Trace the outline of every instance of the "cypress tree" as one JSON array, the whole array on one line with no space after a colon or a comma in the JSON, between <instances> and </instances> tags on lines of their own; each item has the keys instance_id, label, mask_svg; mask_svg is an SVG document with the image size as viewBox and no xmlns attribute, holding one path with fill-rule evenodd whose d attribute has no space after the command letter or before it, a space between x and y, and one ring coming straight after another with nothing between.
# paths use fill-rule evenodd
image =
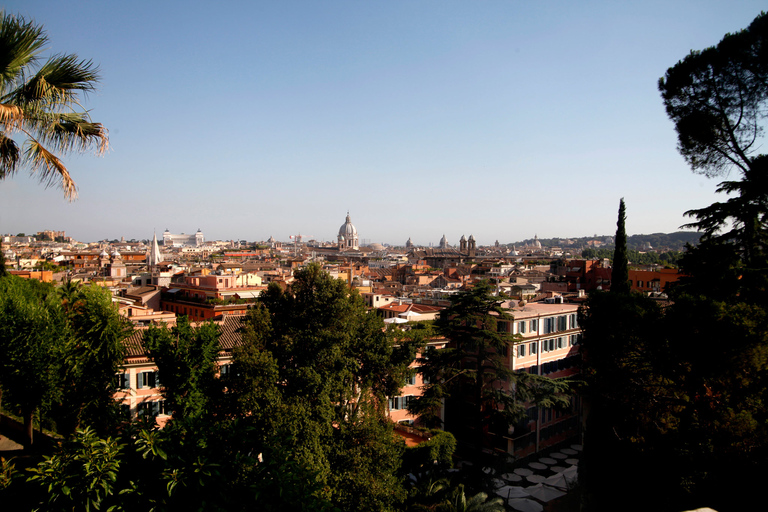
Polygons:
<instances>
[{"instance_id":1,"label":"cypress tree","mask_svg":"<svg viewBox=\"0 0 768 512\"><path fill-rule=\"evenodd\" d=\"M612 270L611 287L611 292L618 294L628 294L630 290L628 271L627 246L627 237L625 227L626 216L624 199L621 197L618 215L617 228L615 240L615 247Z\"/></svg>"}]
</instances>

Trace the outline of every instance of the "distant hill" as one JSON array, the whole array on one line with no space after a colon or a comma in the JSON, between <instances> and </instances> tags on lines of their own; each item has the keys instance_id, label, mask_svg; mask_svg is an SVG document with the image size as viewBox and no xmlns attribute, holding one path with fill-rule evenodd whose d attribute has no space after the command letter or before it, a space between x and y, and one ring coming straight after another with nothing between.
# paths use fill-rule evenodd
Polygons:
<instances>
[{"instance_id":1,"label":"distant hill","mask_svg":"<svg viewBox=\"0 0 768 512\"><path fill-rule=\"evenodd\" d=\"M680 231L672 233L641 234L628 236L628 249L644 250L649 243L652 249L667 251L682 251L687 243L696 244L702 233L690 231ZM606 248L612 248L614 244L614 235L597 235L589 237L580 237L539 239L543 247L560 247L583 248L595 245L594 241L601 242L596 246ZM508 246L516 245L518 247L533 243L533 238L509 244Z\"/></svg>"},{"instance_id":2,"label":"distant hill","mask_svg":"<svg viewBox=\"0 0 768 512\"><path fill-rule=\"evenodd\" d=\"M646 235L636 235L628 236L628 241L627 243L629 248L642 250L647 242L653 249L667 248L671 250L681 250L685 247L686 243L697 244L701 236L700 232L680 231L668 234L662 233L657 233Z\"/></svg>"}]
</instances>

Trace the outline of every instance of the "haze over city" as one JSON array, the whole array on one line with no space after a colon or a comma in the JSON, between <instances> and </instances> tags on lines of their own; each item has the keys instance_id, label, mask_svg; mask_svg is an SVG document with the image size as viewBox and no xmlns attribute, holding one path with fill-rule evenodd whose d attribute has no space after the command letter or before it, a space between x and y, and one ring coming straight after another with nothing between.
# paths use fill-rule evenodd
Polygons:
<instances>
[{"instance_id":1,"label":"haze over city","mask_svg":"<svg viewBox=\"0 0 768 512\"><path fill-rule=\"evenodd\" d=\"M298 233L333 241L348 211L363 240L401 245L409 238L419 245L436 244L444 233L451 244L472 233L481 245L533 238L569 237L614 233L619 197L627 200L629 233L672 232L686 221L682 212L713 203L717 181L693 174L677 151L674 126L666 116L656 83L666 70L690 52L716 44L724 34L746 27L765 5L758 1L614 2L435 1L184 3L43 2L10 0L3 9L43 24L51 41L45 54L73 52L100 65L101 87L85 100L93 118L110 129L110 152L101 158L89 155L63 157L79 187L79 200L69 204L57 188L45 189L23 171L0 183L0 233L33 232L52 228L84 241L118 237L145 239L168 228L174 233L204 231L207 239L285 240Z\"/></svg>"}]
</instances>

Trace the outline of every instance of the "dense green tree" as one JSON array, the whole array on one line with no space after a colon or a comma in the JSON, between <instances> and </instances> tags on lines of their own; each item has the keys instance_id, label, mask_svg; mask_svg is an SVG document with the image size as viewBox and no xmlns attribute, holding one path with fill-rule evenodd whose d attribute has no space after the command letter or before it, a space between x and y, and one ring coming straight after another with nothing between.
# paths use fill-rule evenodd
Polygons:
<instances>
[{"instance_id":1,"label":"dense green tree","mask_svg":"<svg viewBox=\"0 0 768 512\"><path fill-rule=\"evenodd\" d=\"M98 286L92 285L78 288L69 295L65 292L60 294L62 304L70 334L64 346L64 356L61 362L61 398L53 412L59 432L65 435L72 435L78 428L89 426L104 436L120 421L118 405L114 399L115 387L115 375L124 362L126 351L123 342L133 330L129 321L119 314L109 291Z\"/></svg>"},{"instance_id":2,"label":"dense green tree","mask_svg":"<svg viewBox=\"0 0 768 512\"><path fill-rule=\"evenodd\" d=\"M385 332L380 317L368 314L363 302L357 293L349 291L343 281L333 278L318 265L311 265L296 273L294 282L289 291L285 292L277 286L270 286L262 302L271 315L271 330L264 346L276 357L286 395L311 397L317 403L327 398L336 404L335 415L340 419L356 414L357 407L364 402L373 400L381 404L386 396L402 384L392 376L409 363L408 354L396 351L389 334Z\"/></svg>"},{"instance_id":3,"label":"dense green tree","mask_svg":"<svg viewBox=\"0 0 768 512\"><path fill-rule=\"evenodd\" d=\"M368 313L360 296L316 265L311 265L295 273L295 280L287 291L273 284L249 313L243 335L243 346L236 349L232 378L227 380L234 410L257 431L261 446L280 444L281 448L289 451L300 466L316 475L323 488L320 497L328 499L341 510L385 510L394 508L404 499L405 493L397 476L403 447L396 439L385 414L386 396L397 394L414 354L409 342L397 344L378 316Z\"/></svg>"},{"instance_id":4,"label":"dense green tree","mask_svg":"<svg viewBox=\"0 0 768 512\"><path fill-rule=\"evenodd\" d=\"M6 404L17 407L25 418L28 439L31 443L32 418L39 413L54 421L59 432L69 436L81 425L89 425L105 433L115 422L118 412L114 398L114 375L124 360L125 351L122 342L130 331L129 324L118 313L111 300L111 293L95 286L75 290L67 302L63 302L51 284L9 276L0 280L0 365L0 388L5 391Z\"/></svg>"},{"instance_id":5,"label":"dense green tree","mask_svg":"<svg viewBox=\"0 0 768 512\"><path fill-rule=\"evenodd\" d=\"M81 94L94 90L99 78L97 68L89 61L82 60L73 54L57 54L40 63L40 55L48 43L48 38L42 27L21 17L0 12L0 180L10 177L22 167L26 167L48 186L55 185L61 188L68 199L73 200L77 194L75 183L65 165L55 153L82 152L94 150L102 154L108 147L107 130L99 123L92 122L89 113L81 105ZM25 141L21 147L14 138L21 138Z\"/></svg>"},{"instance_id":6,"label":"dense green tree","mask_svg":"<svg viewBox=\"0 0 768 512\"><path fill-rule=\"evenodd\" d=\"M159 378L168 409L173 412L173 418L197 417L210 412L209 403L218 399L216 374L218 370L217 361L220 347L219 342L219 333L217 325L211 322L204 323L198 327L193 327L186 316L180 316L173 328L151 326L143 337L149 356L158 366Z\"/></svg>"},{"instance_id":7,"label":"dense green tree","mask_svg":"<svg viewBox=\"0 0 768 512\"><path fill-rule=\"evenodd\" d=\"M27 444L33 444L33 420L37 414L49 412L53 403L57 401L62 392L60 372L65 353L64 347L69 335L63 310L52 286L35 280L23 279L13 276L0 278L0 396L5 407L19 411L24 419Z\"/></svg>"},{"instance_id":8,"label":"dense green tree","mask_svg":"<svg viewBox=\"0 0 768 512\"><path fill-rule=\"evenodd\" d=\"M582 347L584 351L585 407L588 411L584 457L580 465L591 510L610 509L620 497L632 503L631 510L642 510L654 505L656 496L665 495L667 510L681 510L706 505L721 510L746 507L758 486L756 475L765 473L765 455L768 451L768 411L765 406L768 395L768 320L764 306L686 293L694 289L688 285L674 292L674 304L664 309L639 293L619 297L597 292L589 297L582 324L585 331ZM611 462L621 458L630 463L620 474L611 469ZM647 494L651 485L656 493Z\"/></svg>"},{"instance_id":9,"label":"dense green tree","mask_svg":"<svg viewBox=\"0 0 768 512\"><path fill-rule=\"evenodd\" d=\"M616 234L611 277L611 291L616 294L625 294L630 292L627 250L627 237L625 225L626 219L626 210L624 200L625 199L621 198L619 208Z\"/></svg>"}]
</instances>

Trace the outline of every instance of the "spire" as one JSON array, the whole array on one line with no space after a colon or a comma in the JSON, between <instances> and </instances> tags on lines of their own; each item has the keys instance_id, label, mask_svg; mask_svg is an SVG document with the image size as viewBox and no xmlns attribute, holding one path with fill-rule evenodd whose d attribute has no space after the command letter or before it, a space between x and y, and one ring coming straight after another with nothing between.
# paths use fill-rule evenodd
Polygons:
<instances>
[{"instance_id":1,"label":"spire","mask_svg":"<svg viewBox=\"0 0 768 512\"><path fill-rule=\"evenodd\" d=\"M155 267L159 264L161 260L161 256L156 234L156 231L153 235L153 239L152 244L150 250L149 267L151 268Z\"/></svg>"}]
</instances>

